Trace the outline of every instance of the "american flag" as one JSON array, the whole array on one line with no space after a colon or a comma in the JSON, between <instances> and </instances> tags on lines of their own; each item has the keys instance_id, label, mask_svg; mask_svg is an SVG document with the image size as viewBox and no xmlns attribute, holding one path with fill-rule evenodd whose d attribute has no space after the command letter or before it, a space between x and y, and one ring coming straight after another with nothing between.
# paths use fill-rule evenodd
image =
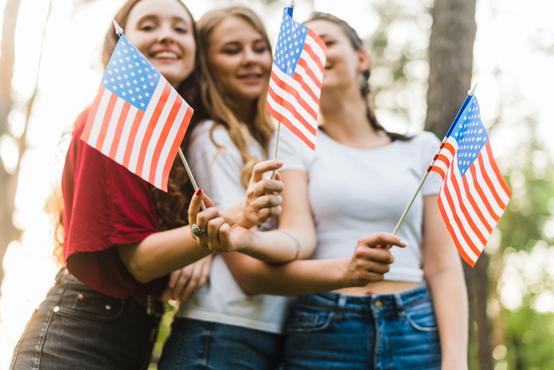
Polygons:
<instances>
[{"instance_id":1,"label":"american flag","mask_svg":"<svg viewBox=\"0 0 554 370\"><path fill-rule=\"evenodd\" d=\"M438 197L439 208L448 230L461 256L469 265L473 266L483 250L493 230L504 211L510 198L511 193L502 176L494 160L487 132L481 121L479 105L475 96L469 96L446 137L437 156L435 161L430 170L436 172L444 179Z\"/></svg>"},{"instance_id":2,"label":"american flag","mask_svg":"<svg viewBox=\"0 0 554 370\"><path fill-rule=\"evenodd\" d=\"M271 115L286 126L297 136L312 149L315 149L315 142L318 124L319 102L325 62L325 44L313 31L305 26L294 21L285 8L278 38L268 91L267 105Z\"/></svg>"},{"instance_id":3,"label":"american flag","mask_svg":"<svg viewBox=\"0 0 554 370\"><path fill-rule=\"evenodd\" d=\"M81 139L90 145L129 170L160 189L167 191L167 183L170 170L191 118L193 110L145 57L129 42L125 36L121 35L104 73L100 87L90 111Z\"/></svg>"}]
</instances>

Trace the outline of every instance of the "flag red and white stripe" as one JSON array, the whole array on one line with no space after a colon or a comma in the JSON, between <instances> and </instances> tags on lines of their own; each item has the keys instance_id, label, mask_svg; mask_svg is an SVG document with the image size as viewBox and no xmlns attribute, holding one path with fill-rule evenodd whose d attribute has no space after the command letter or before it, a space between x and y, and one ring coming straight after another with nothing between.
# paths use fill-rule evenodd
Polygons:
<instances>
[{"instance_id":1,"label":"flag red and white stripe","mask_svg":"<svg viewBox=\"0 0 554 370\"><path fill-rule=\"evenodd\" d=\"M81 139L90 145L129 170L160 189L167 191L167 184L171 168L194 111L177 92L133 46L122 36L114 54L121 54L120 59L111 59L96 97L90 111ZM124 58L130 59L131 63L124 62Z\"/></svg>"},{"instance_id":2,"label":"flag red and white stripe","mask_svg":"<svg viewBox=\"0 0 554 370\"><path fill-rule=\"evenodd\" d=\"M320 95L325 64L325 44L314 31L293 21L289 16L285 14L280 33L270 80L267 99L267 105L271 115L290 130L312 149L315 149L318 120ZM298 48L294 42L301 44ZM298 51L300 55L292 55Z\"/></svg>"},{"instance_id":3,"label":"flag red and white stripe","mask_svg":"<svg viewBox=\"0 0 554 370\"><path fill-rule=\"evenodd\" d=\"M457 164L458 142L455 138L449 137L444 143L431 169L443 178L443 182L438 198L439 209L446 224L449 232L462 258L473 267L485 247L493 230L507 206L511 193L502 176L493 158L490 142L487 141L467 171L462 175Z\"/></svg>"}]
</instances>

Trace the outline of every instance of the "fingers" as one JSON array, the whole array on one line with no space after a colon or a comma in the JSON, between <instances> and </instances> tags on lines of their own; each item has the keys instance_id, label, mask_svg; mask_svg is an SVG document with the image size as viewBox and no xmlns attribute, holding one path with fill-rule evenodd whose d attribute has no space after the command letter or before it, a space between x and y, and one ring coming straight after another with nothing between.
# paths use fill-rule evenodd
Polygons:
<instances>
[{"instance_id":1,"label":"fingers","mask_svg":"<svg viewBox=\"0 0 554 370\"><path fill-rule=\"evenodd\" d=\"M171 299L177 299L180 295L183 290L187 285L189 283L190 277L194 274L195 264L191 264L179 270L175 271L177 277L174 281L174 285L171 290Z\"/></svg>"},{"instance_id":2,"label":"fingers","mask_svg":"<svg viewBox=\"0 0 554 370\"><path fill-rule=\"evenodd\" d=\"M263 173L271 171L276 170L282 167L283 163L279 161L273 160L269 160L265 161L259 162L253 166L251 178L251 182L259 182L263 177Z\"/></svg>"},{"instance_id":3,"label":"fingers","mask_svg":"<svg viewBox=\"0 0 554 370\"><path fill-rule=\"evenodd\" d=\"M188 211L188 217L189 225L196 223L197 215L200 210L202 202L203 196L202 198L203 191L199 187L193 195L189 204Z\"/></svg>"},{"instance_id":4,"label":"fingers","mask_svg":"<svg viewBox=\"0 0 554 370\"><path fill-rule=\"evenodd\" d=\"M262 179L250 185L248 190L249 196L253 196L258 197L268 193L281 193L284 187L283 183L279 180L275 179Z\"/></svg>"},{"instance_id":5,"label":"fingers","mask_svg":"<svg viewBox=\"0 0 554 370\"><path fill-rule=\"evenodd\" d=\"M194 294L204 286L208 278L211 265L211 255L198 261L190 266L194 266L194 269L189 279L188 284L185 285L180 297L183 300L187 300L190 296Z\"/></svg>"},{"instance_id":6,"label":"fingers","mask_svg":"<svg viewBox=\"0 0 554 370\"><path fill-rule=\"evenodd\" d=\"M358 242L372 248L388 248L393 245L404 248L406 245L399 237L393 234L389 233L381 232L377 232L379 233L374 233L367 236L362 237Z\"/></svg>"},{"instance_id":7,"label":"fingers","mask_svg":"<svg viewBox=\"0 0 554 370\"><path fill-rule=\"evenodd\" d=\"M355 253L355 258L360 259L371 261L377 263L386 264L390 264L394 262L394 258L391 252L387 249L370 247L364 244L358 244Z\"/></svg>"},{"instance_id":8,"label":"fingers","mask_svg":"<svg viewBox=\"0 0 554 370\"><path fill-rule=\"evenodd\" d=\"M221 249L219 245L220 243L218 232L220 227L225 223L224 217L217 217L209 220L207 228L207 232L208 248L213 251L218 251Z\"/></svg>"}]
</instances>

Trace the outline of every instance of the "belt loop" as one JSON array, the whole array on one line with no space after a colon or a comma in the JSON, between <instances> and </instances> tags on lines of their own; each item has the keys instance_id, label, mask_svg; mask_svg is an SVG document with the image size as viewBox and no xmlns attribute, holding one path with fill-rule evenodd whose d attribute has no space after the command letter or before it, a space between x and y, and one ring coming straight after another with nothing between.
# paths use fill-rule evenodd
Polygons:
<instances>
[{"instance_id":1,"label":"belt loop","mask_svg":"<svg viewBox=\"0 0 554 370\"><path fill-rule=\"evenodd\" d=\"M394 296L395 303L397 307L397 308L402 309L404 305L404 303L402 297L402 293L395 293Z\"/></svg>"},{"instance_id":2,"label":"belt loop","mask_svg":"<svg viewBox=\"0 0 554 370\"><path fill-rule=\"evenodd\" d=\"M337 305L339 308L344 308L346 305L347 296L343 294L338 294L338 298Z\"/></svg>"}]
</instances>

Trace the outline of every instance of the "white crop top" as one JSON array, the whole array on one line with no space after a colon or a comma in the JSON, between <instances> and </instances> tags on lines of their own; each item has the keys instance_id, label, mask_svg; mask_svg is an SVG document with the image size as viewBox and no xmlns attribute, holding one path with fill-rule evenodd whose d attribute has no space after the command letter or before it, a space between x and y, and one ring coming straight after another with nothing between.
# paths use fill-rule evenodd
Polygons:
<instances>
[{"instance_id":1,"label":"white crop top","mask_svg":"<svg viewBox=\"0 0 554 370\"><path fill-rule=\"evenodd\" d=\"M410 200L435 153L439 149L440 142L432 133L424 132L407 141L395 141L383 147L364 149L348 147L337 142L320 130L317 135L317 151L311 151L288 130L282 129L279 159L285 163L284 170L302 170L308 173L309 198L317 235L317 247L313 258L320 259L345 258L353 254L357 241L362 236L378 231L392 232L402 212ZM385 280L420 282L423 278L421 249L423 210L423 196L438 194L442 180L436 173L431 173L403 224L400 228L398 234L407 244L406 248L391 248L395 261L391 266L390 272L385 275Z\"/></svg>"},{"instance_id":2,"label":"white crop top","mask_svg":"<svg viewBox=\"0 0 554 370\"><path fill-rule=\"evenodd\" d=\"M244 294L234 279L221 255L214 255L208 283L186 302L182 304L177 316L243 327L274 333L281 333L286 309L287 298L278 296L262 295L251 296ZM210 130L213 125L213 121L206 121L199 124L192 133L191 144L187 152L187 159L198 184L213 201L218 208L222 209L240 202L244 199L245 190L240 183L240 175L243 163L240 153L232 141L227 130L223 127L216 127L213 134L215 141L223 147L218 149L210 138ZM262 149L253 139L249 144L250 153L258 158L265 158Z\"/></svg>"}]
</instances>

